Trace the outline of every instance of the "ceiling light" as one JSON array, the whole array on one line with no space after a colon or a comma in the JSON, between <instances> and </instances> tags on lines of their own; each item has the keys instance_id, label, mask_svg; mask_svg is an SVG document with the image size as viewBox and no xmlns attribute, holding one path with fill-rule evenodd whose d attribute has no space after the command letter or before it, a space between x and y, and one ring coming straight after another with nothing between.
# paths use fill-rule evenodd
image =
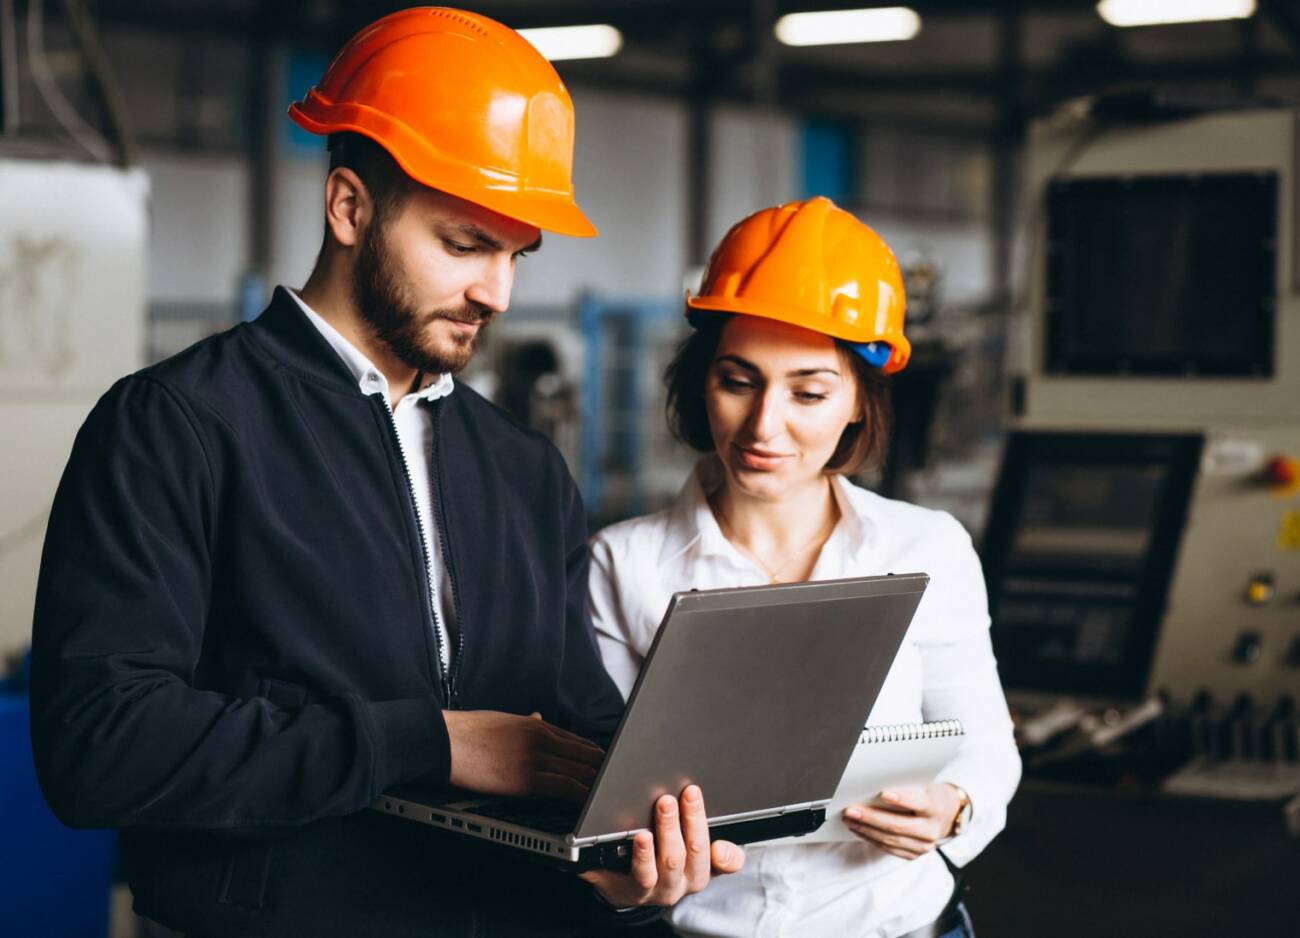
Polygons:
<instances>
[{"instance_id":1,"label":"ceiling light","mask_svg":"<svg viewBox=\"0 0 1300 938\"><path fill-rule=\"evenodd\" d=\"M1121 27L1212 21L1250 18L1256 11L1256 0L1102 0L1097 6L1097 13L1110 25Z\"/></svg>"},{"instance_id":2,"label":"ceiling light","mask_svg":"<svg viewBox=\"0 0 1300 938\"><path fill-rule=\"evenodd\" d=\"M580 26L522 29L517 31L550 61L561 60L612 57L621 49L623 38L619 30L610 25L584 25Z\"/></svg>"},{"instance_id":3,"label":"ceiling light","mask_svg":"<svg viewBox=\"0 0 1300 938\"><path fill-rule=\"evenodd\" d=\"M785 45L799 46L910 40L919 32L921 24L920 16L912 9L905 7L827 11L789 14L781 17L775 25L775 36Z\"/></svg>"}]
</instances>

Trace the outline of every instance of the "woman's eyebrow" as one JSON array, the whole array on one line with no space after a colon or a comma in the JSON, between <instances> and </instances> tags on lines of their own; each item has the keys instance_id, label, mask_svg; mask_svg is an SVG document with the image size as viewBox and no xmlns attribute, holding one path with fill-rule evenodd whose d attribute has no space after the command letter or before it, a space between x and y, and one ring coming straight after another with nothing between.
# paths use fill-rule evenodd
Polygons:
<instances>
[{"instance_id":1,"label":"woman's eyebrow","mask_svg":"<svg viewBox=\"0 0 1300 938\"><path fill-rule=\"evenodd\" d=\"M747 360L735 354L728 354L720 356L716 359L716 363L729 362L749 371L756 373L760 373L760 369L755 365Z\"/></svg>"},{"instance_id":2,"label":"woman's eyebrow","mask_svg":"<svg viewBox=\"0 0 1300 938\"><path fill-rule=\"evenodd\" d=\"M717 357L716 363L729 362L754 373L761 374L761 370L758 366L738 355L732 354L727 354ZM827 367L808 368L791 370L786 373L787 378L807 377L823 373L840 376L840 372L833 368Z\"/></svg>"},{"instance_id":3,"label":"woman's eyebrow","mask_svg":"<svg viewBox=\"0 0 1300 938\"><path fill-rule=\"evenodd\" d=\"M786 377L805 377L823 373L840 376L840 372L835 369L827 367L820 367L818 368L812 368L792 370L786 373Z\"/></svg>"}]
</instances>

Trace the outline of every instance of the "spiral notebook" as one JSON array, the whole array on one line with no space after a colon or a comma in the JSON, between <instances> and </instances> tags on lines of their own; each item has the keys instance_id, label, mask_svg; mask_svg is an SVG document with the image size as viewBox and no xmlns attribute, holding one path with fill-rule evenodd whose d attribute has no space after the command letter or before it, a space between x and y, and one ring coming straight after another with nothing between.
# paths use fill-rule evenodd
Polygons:
<instances>
[{"instance_id":1,"label":"spiral notebook","mask_svg":"<svg viewBox=\"0 0 1300 938\"><path fill-rule=\"evenodd\" d=\"M770 843L791 844L859 840L843 823L842 811L851 804L884 804L877 799L884 788L923 786L933 781L939 770L954 757L964 738L964 729L959 719L920 723L865 726L826 813L826 819L819 829L804 836L783 838Z\"/></svg>"}]
</instances>

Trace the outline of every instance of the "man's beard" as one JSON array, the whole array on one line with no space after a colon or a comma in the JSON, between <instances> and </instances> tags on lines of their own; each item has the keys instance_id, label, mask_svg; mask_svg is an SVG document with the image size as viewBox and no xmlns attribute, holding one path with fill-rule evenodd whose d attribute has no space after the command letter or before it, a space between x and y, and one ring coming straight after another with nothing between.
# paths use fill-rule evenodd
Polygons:
<instances>
[{"instance_id":1,"label":"man's beard","mask_svg":"<svg viewBox=\"0 0 1300 938\"><path fill-rule=\"evenodd\" d=\"M394 260L382 232L384 225L375 223L367 227L363 234L353 278L353 293L360 315L372 332L403 363L428 375L458 372L468 364L476 348L477 339L494 316L493 311L471 301L460 307L421 312L411 299L411 289ZM437 319L448 319L481 324L473 335L451 330L452 350L436 348L428 337L426 328Z\"/></svg>"}]
</instances>

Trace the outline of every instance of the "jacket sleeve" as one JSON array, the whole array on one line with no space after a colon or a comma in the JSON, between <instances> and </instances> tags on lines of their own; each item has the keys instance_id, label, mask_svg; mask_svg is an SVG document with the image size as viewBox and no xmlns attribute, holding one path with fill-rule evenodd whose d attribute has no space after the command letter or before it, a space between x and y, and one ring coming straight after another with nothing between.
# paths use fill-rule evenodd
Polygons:
<instances>
[{"instance_id":1,"label":"jacket sleeve","mask_svg":"<svg viewBox=\"0 0 1300 938\"><path fill-rule=\"evenodd\" d=\"M561 725L604 746L610 743L623 711L623 699L601 660L587 603L589 560L585 511L576 488L566 472L563 479L567 482L565 536L565 569L566 581L564 655L559 692Z\"/></svg>"},{"instance_id":2,"label":"jacket sleeve","mask_svg":"<svg viewBox=\"0 0 1300 938\"><path fill-rule=\"evenodd\" d=\"M54 502L42 558L33 629L32 736L38 777L54 813L71 826L152 827L241 830L293 825L364 809L387 786L427 774L446 773L450 760L445 724L434 698L371 703L349 694L287 710L262 697L242 699L194 686L213 578L213 547L220 521L220 486L193 411L175 392L145 375L120 381L96 406L79 432Z\"/></svg>"}]
</instances>

